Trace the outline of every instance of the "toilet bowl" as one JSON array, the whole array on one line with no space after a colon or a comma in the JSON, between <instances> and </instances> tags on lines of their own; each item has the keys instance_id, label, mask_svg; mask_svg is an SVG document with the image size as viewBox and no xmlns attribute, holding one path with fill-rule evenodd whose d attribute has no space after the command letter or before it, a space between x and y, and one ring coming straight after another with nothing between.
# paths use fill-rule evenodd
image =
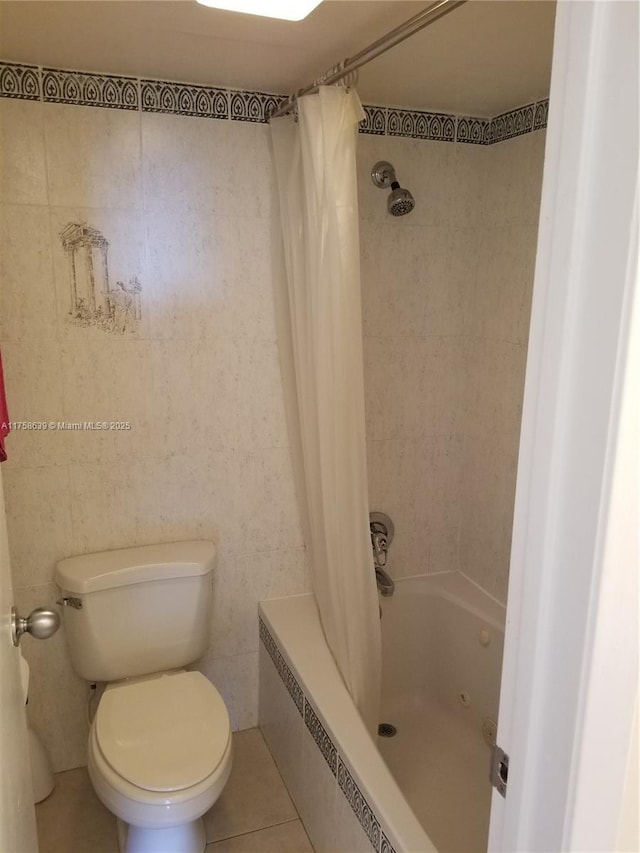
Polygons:
<instances>
[{"instance_id":1,"label":"toilet bowl","mask_svg":"<svg viewBox=\"0 0 640 853\"><path fill-rule=\"evenodd\" d=\"M219 797L229 776L232 762L232 741L228 715L223 701L214 686L199 672L173 672L160 674L108 685L100 701L90 732L88 770L96 793L105 806L125 824L119 832L122 853L157 853L164 850L173 853L200 853L206 846L201 818Z\"/></svg>"},{"instance_id":2,"label":"toilet bowl","mask_svg":"<svg viewBox=\"0 0 640 853\"><path fill-rule=\"evenodd\" d=\"M212 610L212 578L216 552L214 542L190 541L143 546L69 557L56 565L55 578L60 587L64 629L73 667L86 681L106 683L91 726L88 753L88 772L99 799L118 819L118 840L121 853L203 853L206 842L202 816L221 794L231 770L232 750L229 717L221 696L203 674L185 668L203 656L208 647Z\"/></svg>"}]
</instances>

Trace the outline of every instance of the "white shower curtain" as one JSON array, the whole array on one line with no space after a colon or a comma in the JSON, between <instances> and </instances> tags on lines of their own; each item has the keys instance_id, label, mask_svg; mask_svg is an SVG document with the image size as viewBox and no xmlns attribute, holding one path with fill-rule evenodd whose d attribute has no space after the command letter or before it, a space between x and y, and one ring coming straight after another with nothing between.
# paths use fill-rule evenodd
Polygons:
<instances>
[{"instance_id":1,"label":"white shower curtain","mask_svg":"<svg viewBox=\"0 0 640 853\"><path fill-rule=\"evenodd\" d=\"M355 156L358 122L365 116L356 93L335 87L321 87L318 93L298 99L298 123L290 116L272 120L271 126L282 222L291 339L282 343L292 348L296 403L288 409L294 417L292 444L300 449L299 491L311 557L314 589L326 638L352 697L370 731L377 728L380 684L380 635L379 612L369 532L365 432L357 190Z\"/></svg>"}]
</instances>

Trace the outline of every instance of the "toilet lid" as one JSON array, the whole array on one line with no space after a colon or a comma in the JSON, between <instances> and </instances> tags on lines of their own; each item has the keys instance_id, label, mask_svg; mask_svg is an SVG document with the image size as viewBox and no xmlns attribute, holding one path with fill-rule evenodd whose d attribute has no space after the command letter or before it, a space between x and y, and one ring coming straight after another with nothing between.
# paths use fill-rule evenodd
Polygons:
<instances>
[{"instance_id":1,"label":"toilet lid","mask_svg":"<svg viewBox=\"0 0 640 853\"><path fill-rule=\"evenodd\" d=\"M230 737L229 717L223 701L215 687L200 672L181 672L110 686L104 693L99 704L94 723L98 745L106 761L124 779L145 790L164 792L181 790L199 783L213 772L222 760Z\"/></svg>"}]
</instances>

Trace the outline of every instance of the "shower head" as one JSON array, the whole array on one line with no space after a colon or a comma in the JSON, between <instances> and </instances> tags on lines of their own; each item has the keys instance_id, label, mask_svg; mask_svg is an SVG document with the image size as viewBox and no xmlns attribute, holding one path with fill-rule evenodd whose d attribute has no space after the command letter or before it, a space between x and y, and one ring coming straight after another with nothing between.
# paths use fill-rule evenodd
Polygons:
<instances>
[{"instance_id":1,"label":"shower head","mask_svg":"<svg viewBox=\"0 0 640 853\"><path fill-rule=\"evenodd\" d=\"M415 205L415 201L411 193L406 189L401 188L399 182L397 181L394 167L388 161L380 161L373 166L371 173L372 180L375 186L382 188L391 187L392 191L388 198L387 205L388 212L392 215L397 216L401 216L411 212Z\"/></svg>"},{"instance_id":2,"label":"shower head","mask_svg":"<svg viewBox=\"0 0 640 853\"><path fill-rule=\"evenodd\" d=\"M410 213L413 209L415 205L415 201L411 193L406 189L401 188L397 182L394 181L392 193L389 195L387 203L388 212L395 216L401 216Z\"/></svg>"}]
</instances>

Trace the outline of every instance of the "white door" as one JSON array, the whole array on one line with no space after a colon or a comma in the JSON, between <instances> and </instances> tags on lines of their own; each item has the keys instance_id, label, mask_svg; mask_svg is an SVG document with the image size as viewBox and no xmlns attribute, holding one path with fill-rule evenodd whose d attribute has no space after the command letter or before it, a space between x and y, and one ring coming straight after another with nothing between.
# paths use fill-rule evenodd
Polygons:
<instances>
[{"instance_id":1,"label":"white door","mask_svg":"<svg viewBox=\"0 0 640 853\"><path fill-rule=\"evenodd\" d=\"M10 611L13 604L13 593L9 559L2 479L0 470L0 773L0 852L5 853L35 853L38 849L28 746L26 719L20 672L19 649L13 645L10 627Z\"/></svg>"},{"instance_id":2,"label":"white door","mask_svg":"<svg viewBox=\"0 0 640 853\"><path fill-rule=\"evenodd\" d=\"M516 496L498 742L509 756L506 798L493 794L489 850L494 851L612 851L618 848L627 769L632 752L634 717L638 688L638 351L638 221L639 3L562 0L558 3L547 141Z\"/></svg>"}]
</instances>

